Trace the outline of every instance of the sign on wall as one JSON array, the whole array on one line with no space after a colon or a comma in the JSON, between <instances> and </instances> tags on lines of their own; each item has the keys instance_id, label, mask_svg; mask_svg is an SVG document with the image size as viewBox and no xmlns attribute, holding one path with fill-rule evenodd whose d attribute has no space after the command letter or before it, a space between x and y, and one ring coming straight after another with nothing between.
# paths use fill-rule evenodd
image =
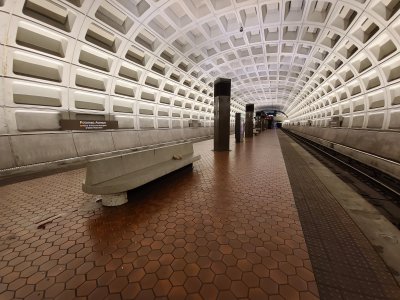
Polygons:
<instances>
[{"instance_id":1,"label":"sign on wall","mask_svg":"<svg viewBox=\"0 0 400 300\"><path fill-rule=\"evenodd\" d=\"M61 131L62 130L99 130L114 129L118 129L118 121L93 120L60 120Z\"/></svg>"}]
</instances>

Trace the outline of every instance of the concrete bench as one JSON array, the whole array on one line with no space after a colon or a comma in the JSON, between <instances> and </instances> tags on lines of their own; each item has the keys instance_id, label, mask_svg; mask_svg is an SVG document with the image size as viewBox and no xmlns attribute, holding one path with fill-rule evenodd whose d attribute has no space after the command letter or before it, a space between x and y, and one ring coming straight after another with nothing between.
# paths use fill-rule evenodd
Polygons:
<instances>
[{"instance_id":1,"label":"concrete bench","mask_svg":"<svg viewBox=\"0 0 400 300\"><path fill-rule=\"evenodd\" d=\"M102 203L106 206L114 206L121 205L127 202L127 191L133 189L190 164L200 159L200 155L194 156L193 143L183 143L174 145L135 152L88 161L85 181L82 186L83 191L90 194L102 195Z\"/></svg>"}]
</instances>

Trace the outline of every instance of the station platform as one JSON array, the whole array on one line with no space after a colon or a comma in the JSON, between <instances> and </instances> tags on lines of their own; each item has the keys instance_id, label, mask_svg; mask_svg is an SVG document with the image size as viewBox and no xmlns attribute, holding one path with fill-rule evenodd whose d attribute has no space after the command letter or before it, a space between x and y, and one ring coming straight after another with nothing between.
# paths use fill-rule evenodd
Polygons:
<instances>
[{"instance_id":1,"label":"station platform","mask_svg":"<svg viewBox=\"0 0 400 300\"><path fill-rule=\"evenodd\" d=\"M395 279L368 240L312 171L312 166L303 159L285 134L279 131L270 130L240 144L231 143L230 152L213 152L213 140L195 143L195 151L203 157L190 168L185 168L128 193L129 203L119 207L103 207L98 197L83 193L81 187L86 169L79 169L7 185L0 187L0 299L259 299L400 299L400 289Z\"/></svg>"}]
</instances>

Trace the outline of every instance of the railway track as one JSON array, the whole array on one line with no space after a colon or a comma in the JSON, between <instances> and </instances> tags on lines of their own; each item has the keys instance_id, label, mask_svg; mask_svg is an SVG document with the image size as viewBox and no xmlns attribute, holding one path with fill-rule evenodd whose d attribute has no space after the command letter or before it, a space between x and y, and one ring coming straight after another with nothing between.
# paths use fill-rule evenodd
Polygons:
<instances>
[{"instance_id":1,"label":"railway track","mask_svg":"<svg viewBox=\"0 0 400 300\"><path fill-rule=\"evenodd\" d=\"M359 162L349 157L339 153L334 150L309 140L293 133L287 130L283 129L284 134L285 133L315 157L336 175L350 186L359 194L373 205L392 223L400 230L400 181L372 167Z\"/></svg>"}]
</instances>

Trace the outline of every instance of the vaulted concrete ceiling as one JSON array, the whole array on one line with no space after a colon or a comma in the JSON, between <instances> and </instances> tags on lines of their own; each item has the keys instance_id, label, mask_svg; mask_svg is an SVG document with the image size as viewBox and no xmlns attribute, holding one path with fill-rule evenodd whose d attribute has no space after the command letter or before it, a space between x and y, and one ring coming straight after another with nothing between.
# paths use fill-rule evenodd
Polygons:
<instances>
[{"instance_id":1,"label":"vaulted concrete ceiling","mask_svg":"<svg viewBox=\"0 0 400 300\"><path fill-rule=\"evenodd\" d=\"M67 74L58 74L61 85L72 88L94 90L111 96L115 94L136 97L141 100L170 105L164 98L172 96L181 97L181 107L202 112L204 120L212 120L212 83L218 77L232 78L233 112L243 110L245 103L254 103L258 109L273 108L285 111L294 122L314 119L325 123L331 115L357 112L354 108L363 105L364 109L381 96L374 96L378 91L383 94L384 106L371 106L388 108L397 105L396 95L390 91L398 89L392 85L398 81L400 26L398 15L400 0L334 0L330 1L310 0L48 0L6 1L1 1L0 10L11 12L15 17L2 18L2 23L10 23L7 42L11 48L19 48L52 57L72 65ZM22 63L36 59L36 55L15 51L13 69L6 74L30 76ZM38 58L37 63L57 68L57 64ZM123 82L122 78L137 83L135 87ZM96 109L96 104L80 107L80 109ZM85 101L89 104L91 98L86 97ZM97 75L89 70L103 73Z\"/></svg>"},{"instance_id":2,"label":"vaulted concrete ceiling","mask_svg":"<svg viewBox=\"0 0 400 300\"><path fill-rule=\"evenodd\" d=\"M184 65L189 74L198 75L209 83L217 77L227 77L233 80L233 97L244 103L255 103L258 108L271 107L290 112L300 109L299 103L309 97L313 91L318 90L318 96L330 92L364 71L378 64L386 52L391 53L397 49L396 37L385 28L398 10L399 2L394 0L379 1L361 0L335 1L289 0L222 0L138 1L135 7L126 0L115 0L129 10L134 10L142 23L138 31L141 44L162 58L168 56Z\"/></svg>"}]
</instances>

